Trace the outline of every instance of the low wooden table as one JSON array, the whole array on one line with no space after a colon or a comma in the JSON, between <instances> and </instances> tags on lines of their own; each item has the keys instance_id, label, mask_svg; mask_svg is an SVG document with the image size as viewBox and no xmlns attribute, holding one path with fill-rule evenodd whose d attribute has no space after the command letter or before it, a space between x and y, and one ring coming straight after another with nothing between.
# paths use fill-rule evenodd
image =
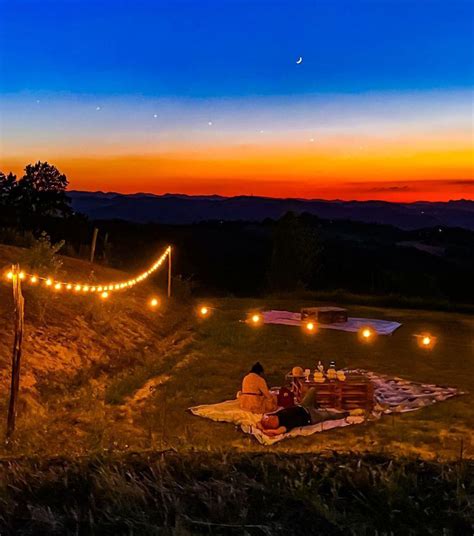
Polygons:
<instances>
[{"instance_id":1,"label":"low wooden table","mask_svg":"<svg viewBox=\"0 0 474 536\"><path fill-rule=\"evenodd\" d=\"M374 402L374 390L372 382L365 376L358 374L354 374L346 373L346 381L332 380L326 379L324 383L315 382L311 379L307 383L304 379L298 378L293 378L290 373L286 378L291 379L292 385L292 390L295 394L297 403L301 402L307 392L310 388L314 388L316 393L316 402L317 406L325 408L332 408L346 410L359 409L372 410Z\"/></svg>"}]
</instances>

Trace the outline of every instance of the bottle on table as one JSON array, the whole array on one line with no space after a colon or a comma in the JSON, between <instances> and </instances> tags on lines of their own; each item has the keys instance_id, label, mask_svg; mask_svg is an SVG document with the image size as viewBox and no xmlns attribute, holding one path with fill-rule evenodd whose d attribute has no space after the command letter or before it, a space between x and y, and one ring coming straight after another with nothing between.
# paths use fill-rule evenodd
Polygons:
<instances>
[{"instance_id":1,"label":"bottle on table","mask_svg":"<svg viewBox=\"0 0 474 536\"><path fill-rule=\"evenodd\" d=\"M329 367L327 371L327 375L328 379L332 380L336 379L337 376L336 365L335 361L331 361Z\"/></svg>"}]
</instances>

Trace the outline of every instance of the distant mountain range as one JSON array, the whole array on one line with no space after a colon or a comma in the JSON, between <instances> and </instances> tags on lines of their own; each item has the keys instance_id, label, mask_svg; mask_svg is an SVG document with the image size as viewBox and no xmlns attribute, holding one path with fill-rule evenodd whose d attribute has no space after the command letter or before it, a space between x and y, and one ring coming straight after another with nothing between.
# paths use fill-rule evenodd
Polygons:
<instances>
[{"instance_id":1,"label":"distant mountain range","mask_svg":"<svg viewBox=\"0 0 474 536\"><path fill-rule=\"evenodd\" d=\"M267 218L278 219L289 211L300 213L306 212L327 219L345 219L373 223L389 224L404 229L413 229L440 226L461 227L474 230L474 200L461 200L445 202L394 203L381 201L359 201L288 199L248 196L222 197L217 195L207 196L192 196L177 194L154 195L142 193L128 194L76 191L69 191L73 209L86 215L92 219L120 219L140 223L188 224L212 220L234 221L238 220L253 221L261 221Z\"/></svg>"}]
</instances>

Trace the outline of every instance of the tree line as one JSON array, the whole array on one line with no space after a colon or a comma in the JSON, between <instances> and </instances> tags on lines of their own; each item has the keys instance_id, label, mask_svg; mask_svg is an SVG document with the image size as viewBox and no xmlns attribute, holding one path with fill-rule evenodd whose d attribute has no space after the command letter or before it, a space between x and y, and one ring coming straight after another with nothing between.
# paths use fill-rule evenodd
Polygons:
<instances>
[{"instance_id":1,"label":"tree line","mask_svg":"<svg viewBox=\"0 0 474 536\"><path fill-rule=\"evenodd\" d=\"M393 294L405 297L421 297L436 300L448 300L471 303L473 299L472 276L474 268L474 232L453 228L440 234L437 228L408 231L389 226L342 220L323 220L314 215L289 213L278 220L266 220L262 222L229 222L211 221L188 225L140 224L120 220L90 221L84 215L74 212L67 194L68 179L56 167L44 162L27 165L21 178L0 172L0 242L29 248L46 235L50 244L64 243L61 254L89 259L92 234L95 226L100 228L95 259L130 272L141 269L144 262L151 261L162 248L170 243L175 246L174 267L185 281L192 281L193 292L202 294L252 296L270 292L309 290L314 291L339 291L375 295ZM424 242L436 246L440 253L433 255L406 244Z\"/></svg>"}]
</instances>

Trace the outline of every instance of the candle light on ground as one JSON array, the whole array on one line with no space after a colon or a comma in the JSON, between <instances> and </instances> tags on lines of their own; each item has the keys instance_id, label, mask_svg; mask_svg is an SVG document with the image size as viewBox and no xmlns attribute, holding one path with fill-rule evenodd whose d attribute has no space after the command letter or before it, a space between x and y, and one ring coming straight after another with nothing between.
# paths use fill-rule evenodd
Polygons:
<instances>
[{"instance_id":1,"label":"candle light on ground","mask_svg":"<svg viewBox=\"0 0 474 536\"><path fill-rule=\"evenodd\" d=\"M253 313L255 314L252 314L250 319L252 323L252 324L257 325L261 322L261 315L257 313Z\"/></svg>"},{"instance_id":2,"label":"candle light on ground","mask_svg":"<svg viewBox=\"0 0 474 536\"><path fill-rule=\"evenodd\" d=\"M368 326L364 326L359 330L358 335L359 340L366 343L371 342L375 339L376 335L375 331L372 327Z\"/></svg>"},{"instance_id":3,"label":"candle light on ground","mask_svg":"<svg viewBox=\"0 0 474 536\"><path fill-rule=\"evenodd\" d=\"M417 338L417 343L420 348L427 350L431 349L435 346L437 338L435 337L429 333L422 333L414 336Z\"/></svg>"}]
</instances>

